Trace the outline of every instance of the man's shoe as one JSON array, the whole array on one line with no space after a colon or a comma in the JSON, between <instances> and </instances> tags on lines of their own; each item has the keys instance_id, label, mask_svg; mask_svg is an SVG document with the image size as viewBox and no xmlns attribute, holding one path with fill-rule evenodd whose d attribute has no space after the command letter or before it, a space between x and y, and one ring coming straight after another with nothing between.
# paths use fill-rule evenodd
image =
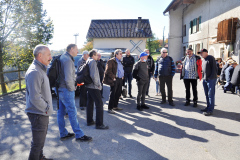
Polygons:
<instances>
[{"instance_id":1,"label":"man's shoe","mask_svg":"<svg viewBox=\"0 0 240 160\"><path fill-rule=\"evenodd\" d=\"M169 102L170 107L171 106L175 106L175 105L173 102Z\"/></svg>"},{"instance_id":2,"label":"man's shoe","mask_svg":"<svg viewBox=\"0 0 240 160\"><path fill-rule=\"evenodd\" d=\"M167 102L165 101L161 101L160 104L165 104Z\"/></svg>"},{"instance_id":3,"label":"man's shoe","mask_svg":"<svg viewBox=\"0 0 240 160\"><path fill-rule=\"evenodd\" d=\"M203 109L200 110L203 112L207 112L207 108Z\"/></svg>"},{"instance_id":4,"label":"man's shoe","mask_svg":"<svg viewBox=\"0 0 240 160\"><path fill-rule=\"evenodd\" d=\"M112 109L114 110L124 110L122 108L116 107L114 108Z\"/></svg>"},{"instance_id":5,"label":"man's shoe","mask_svg":"<svg viewBox=\"0 0 240 160\"><path fill-rule=\"evenodd\" d=\"M111 108L110 110L109 108L108 113L112 114L116 114L115 113Z\"/></svg>"},{"instance_id":6,"label":"man's shoe","mask_svg":"<svg viewBox=\"0 0 240 160\"><path fill-rule=\"evenodd\" d=\"M144 104L145 105L141 105L141 108L145 109L149 109L149 107Z\"/></svg>"},{"instance_id":7,"label":"man's shoe","mask_svg":"<svg viewBox=\"0 0 240 160\"><path fill-rule=\"evenodd\" d=\"M133 98L131 94L128 96L131 98Z\"/></svg>"},{"instance_id":8,"label":"man's shoe","mask_svg":"<svg viewBox=\"0 0 240 160\"><path fill-rule=\"evenodd\" d=\"M212 112L203 112L203 113L205 116L209 116L213 114Z\"/></svg>"},{"instance_id":9,"label":"man's shoe","mask_svg":"<svg viewBox=\"0 0 240 160\"><path fill-rule=\"evenodd\" d=\"M76 135L73 133L69 133L65 136L60 138L60 140L65 140L74 136Z\"/></svg>"},{"instance_id":10,"label":"man's shoe","mask_svg":"<svg viewBox=\"0 0 240 160\"><path fill-rule=\"evenodd\" d=\"M197 108L195 107L197 107L197 102L194 102L193 107Z\"/></svg>"},{"instance_id":11,"label":"man's shoe","mask_svg":"<svg viewBox=\"0 0 240 160\"><path fill-rule=\"evenodd\" d=\"M84 135L85 136L83 136L80 138L76 138L76 141L92 141L92 137Z\"/></svg>"},{"instance_id":12,"label":"man's shoe","mask_svg":"<svg viewBox=\"0 0 240 160\"><path fill-rule=\"evenodd\" d=\"M139 105L137 105L137 108L139 111L143 111L142 107Z\"/></svg>"},{"instance_id":13,"label":"man's shoe","mask_svg":"<svg viewBox=\"0 0 240 160\"><path fill-rule=\"evenodd\" d=\"M87 126L90 126L95 124L95 121L91 121L93 122L87 123Z\"/></svg>"},{"instance_id":14,"label":"man's shoe","mask_svg":"<svg viewBox=\"0 0 240 160\"><path fill-rule=\"evenodd\" d=\"M126 96L123 96L123 98L126 98Z\"/></svg>"},{"instance_id":15,"label":"man's shoe","mask_svg":"<svg viewBox=\"0 0 240 160\"><path fill-rule=\"evenodd\" d=\"M150 97L151 96L147 94L146 96Z\"/></svg>"},{"instance_id":16,"label":"man's shoe","mask_svg":"<svg viewBox=\"0 0 240 160\"><path fill-rule=\"evenodd\" d=\"M122 96L121 98L120 96L119 99L123 100Z\"/></svg>"},{"instance_id":17,"label":"man's shoe","mask_svg":"<svg viewBox=\"0 0 240 160\"><path fill-rule=\"evenodd\" d=\"M47 158L44 156L40 159L43 160L54 160L50 158Z\"/></svg>"},{"instance_id":18,"label":"man's shoe","mask_svg":"<svg viewBox=\"0 0 240 160\"><path fill-rule=\"evenodd\" d=\"M185 106L189 106L190 105L190 101L185 101L187 102L183 105Z\"/></svg>"},{"instance_id":19,"label":"man's shoe","mask_svg":"<svg viewBox=\"0 0 240 160\"><path fill-rule=\"evenodd\" d=\"M84 107L80 107L80 110L84 110Z\"/></svg>"},{"instance_id":20,"label":"man's shoe","mask_svg":"<svg viewBox=\"0 0 240 160\"><path fill-rule=\"evenodd\" d=\"M109 129L109 126L105 125L100 125L102 126L96 126L96 129L100 129L104 130L105 129Z\"/></svg>"}]
</instances>

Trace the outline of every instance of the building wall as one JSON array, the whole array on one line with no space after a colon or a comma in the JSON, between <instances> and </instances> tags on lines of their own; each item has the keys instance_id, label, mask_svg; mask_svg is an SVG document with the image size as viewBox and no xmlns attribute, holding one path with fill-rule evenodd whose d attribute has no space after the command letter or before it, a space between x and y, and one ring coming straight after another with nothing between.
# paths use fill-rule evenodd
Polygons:
<instances>
[{"instance_id":1,"label":"building wall","mask_svg":"<svg viewBox=\"0 0 240 160\"><path fill-rule=\"evenodd\" d=\"M222 57L225 59L227 58L229 50L234 49L234 55L232 55L233 59L237 60L239 63L239 47L240 39L239 41L240 35L240 29L237 30L236 42L231 46L229 46L224 43L216 43L217 35L217 30L218 24L221 20L237 17L240 19L240 0L196 0L196 4L186 5L182 5L174 11L172 10L169 12L170 16L169 20L170 24L170 30L169 28L170 35L176 34L176 26L181 26L179 31L183 29L182 26L186 24L186 36L182 38L181 45L175 44L174 43L179 43L178 38L169 39L169 44L173 43L174 44L174 48L169 45L169 53L178 54L172 57L176 57L175 61L179 59L184 55L183 47L189 47L191 44L196 54L199 49L206 48L210 52L208 53L216 57ZM201 15L201 30L195 33L191 34L189 33L190 23L193 19L197 18ZM170 20L172 19L179 19L182 15L182 24L178 21ZM178 52L181 51L181 53Z\"/></svg>"},{"instance_id":2,"label":"building wall","mask_svg":"<svg viewBox=\"0 0 240 160\"><path fill-rule=\"evenodd\" d=\"M142 42L139 46L139 47L143 52L146 46L146 42L147 38L94 38L93 41L93 48L126 48L131 50L134 46L133 45L130 41L131 40L136 44L140 41L142 40ZM131 52L134 53L140 54L140 53L136 48L135 50Z\"/></svg>"}]
</instances>

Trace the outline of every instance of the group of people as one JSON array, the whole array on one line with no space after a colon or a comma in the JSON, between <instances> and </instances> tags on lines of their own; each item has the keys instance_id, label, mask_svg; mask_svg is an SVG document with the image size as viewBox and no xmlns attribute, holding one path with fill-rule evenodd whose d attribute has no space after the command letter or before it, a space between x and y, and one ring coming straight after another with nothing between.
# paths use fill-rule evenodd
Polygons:
<instances>
[{"instance_id":1,"label":"group of people","mask_svg":"<svg viewBox=\"0 0 240 160\"><path fill-rule=\"evenodd\" d=\"M162 99L160 104L164 104L167 102L166 98L165 85L167 86L168 100L169 105L174 106L172 84L175 73L175 65L173 59L169 56L167 48L162 48L160 57L156 60L155 64L147 49L142 52L139 59L136 63L129 50L125 50L126 56L122 58L123 54L122 50L118 49L114 51L114 57L108 60L106 66L101 59L101 54L96 50L84 51L82 57L78 63L78 70L86 63L89 68L89 74L92 80L92 83L80 86L80 100L79 104L81 111L86 107L87 122L87 126L95 125L95 129L109 129L109 126L104 124L103 119L103 83L110 86L110 93L108 107L108 113L113 114L123 109L118 106L119 99L122 92L122 87L124 83L128 83L128 94L131 99L133 97L131 92L132 84L132 78L136 79L138 91L137 96L137 103L136 108L140 111L150 108L145 103L145 97L149 95L149 89L151 77L155 79L157 86L161 93ZM47 159L43 154L43 149L48 127L49 117L53 112L52 98L50 90L49 80L46 73L47 67L51 61L52 57L49 48L44 45L37 45L33 52L35 59L27 70L25 78L26 82L26 112L31 123L32 135L32 142L29 160L42 159ZM57 112L57 118L60 135L60 139L64 140L71 137L75 137L77 141L91 141L92 137L85 135L79 125L77 114L77 109L75 103L75 84L76 78L75 74L74 57L77 56L78 50L76 44L69 44L66 49L66 53L62 54L60 58L61 67L59 87L59 108ZM190 85L192 86L193 94L193 107L197 107L198 96L197 89L197 80L203 80L203 85L207 103L206 108L202 110L204 115L208 116L213 114L215 102L215 85L217 81L218 68L214 57L208 54L207 49L202 49L199 53L201 57L194 54L192 49L188 48L185 57L182 58L182 67L179 79L183 79L186 91L186 99L185 106L190 105ZM68 113L69 120L74 133L68 132L65 126L65 121L64 116ZM238 79L236 80L239 84L239 77L240 67L232 65L233 63L228 64L235 69ZM94 102L96 107L96 120L95 122L93 116Z\"/></svg>"}]
</instances>

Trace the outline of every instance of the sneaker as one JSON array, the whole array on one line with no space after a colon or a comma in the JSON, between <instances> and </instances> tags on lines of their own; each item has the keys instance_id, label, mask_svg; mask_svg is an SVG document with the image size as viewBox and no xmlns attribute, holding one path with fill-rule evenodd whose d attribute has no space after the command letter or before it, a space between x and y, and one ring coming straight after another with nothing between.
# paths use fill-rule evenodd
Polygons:
<instances>
[{"instance_id":1,"label":"sneaker","mask_svg":"<svg viewBox=\"0 0 240 160\"><path fill-rule=\"evenodd\" d=\"M145 109L149 109L149 107L144 104L145 105L141 105L141 108Z\"/></svg>"},{"instance_id":2,"label":"sneaker","mask_svg":"<svg viewBox=\"0 0 240 160\"><path fill-rule=\"evenodd\" d=\"M165 104L167 102L165 101L161 101L160 104Z\"/></svg>"},{"instance_id":3,"label":"sneaker","mask_svg":"<svg viewBox=\"0 0 240 160\"><path fill-rule=\"evenodd\" d=\"M187 102L183 105L185 106L189 106L190 105L190 101L185 101Z\"/></svg>"},{"instance_id":4,"label":"sneaker","mask_svg":"<svg viewBox=\"0 0 240 160\"><path fill-rule=\"evenodd\" d=\"M173 102L169 102L170 107L171 106L175 106L175 105Z\"/></svg>"},{"instance_id":5,"label":"sneaker","mask_svg":"<svg viewBox=\"0 0 240 160\"><path fill-rule=\"evenodd\" d=\"M139 111L143 111L142 107L139 105L137 105L137 108Z\"/></svg>"},{"instance_id":6,"label":"sneaker","mask_svg":"<svg viewBox=\"0 0 240 160\"><path fill-rule=\"evenodd\" d=\"M133 98L131 94L128 96L131 98Z\"/></svg>"},{"instance_id":7,"label":"sneaker","mask_svg":"<svg viewBox=\"0 0 240 160\"><path fill-rule=\"evenodd\" d=\"M92 137L84 135L85 136L83 136L80 138L76 138L77 141L92 141Z\"/></svg>"},{"instance_id":8,"label":"sneaker","mask_svg":"<svg viewBox=\"0 0 240 160\"><path fill-rule=\"evenodd\" d=\"M205 116L209 116L213 114L212 112L203 112L203 113Z\"/></svg>"},{"instance_id":9,"label":"sneaker","mask_svg":"<svg viewBox=\"0 0 240 160\"><path fill-rule=\"evenodd\" d=\"M112 109L114 110L124 110L122 108L116 107L114 108Z\"/></svg>"},{"instance_id":10,"label":"sneaker","mask_svg":"<svg viewBox=\"0 0 240 160\"><path fill-rule=\"evenodd\" d=\"M200 110L203 112L207 112L207 108L203 109Z\"/></svg>"},{"instance_id":11,"label":"sneaker","mask_svg":"<svg viewBox=\"0 0 240 160\"><path fill-rule=\"evenodd\" d=\"M73 133L69 133L65 136L60 138L60 140L65 140L74 136L76 135Z\"/></svg>"},{"instance_id":12,"label":"sneaker","mask_svg":"<svg viewBox=\"0 0 240 160\"><path fill-rule=\"evenodd\" d=\"M87 126L90 126L95 124L95 121L91 121L93 122L87 123Z\"/></svg>"},{"instance_id":13,"label":"sneaker","mask_svg":"<svg viewBox=\"0 0 240 160\"><path fill-rule=\"evenodd\" d=\"M108 113L112 114L116 114L115 113L111 108L110 110L109 108Z\"/></svg>"},{"instance_id":14,"label":"sneaker","mask_svg":"<svg viewBox=\"0 0 240 160\"><path fill-rule=\"evenodd\" d=\"M40 159L43 160L54 160L50 158L47 158L44 156Z\"/></svg>"},{"instance_id":15,"label":"sneaker","mask_svg":"<svg viewBox=\"0 0 240 160\"><path fill-rule=\"evenodd\" d=\"M193 107L196 108L197 106L197 102L194 102Z\"/></svg>"},{"instance_id":16,"label":"sneaker","mask_svg":"<svg viewBox=\"0 0 240 160\"><path fill-rule=\"evenodd\" d=\"M102 124L104 125L98 126L96 126L96 129L100 129L104 130L105 129L109 129L109 126Z\"/></svg>"}]
</instances>

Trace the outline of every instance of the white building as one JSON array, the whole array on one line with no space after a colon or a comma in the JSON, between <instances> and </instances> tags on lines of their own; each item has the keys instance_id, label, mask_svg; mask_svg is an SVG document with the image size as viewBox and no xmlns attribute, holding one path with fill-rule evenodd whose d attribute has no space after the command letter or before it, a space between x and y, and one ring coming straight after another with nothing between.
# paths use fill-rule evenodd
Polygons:
<instances>
[{"instance_id":1,"label":"white building","mask_svg":"<svg viewBox=\"0 0 240 160\"><path fill-rule=\"evenodd\" d=\"M138 17L138 19L121 19L101 20L103 19L97 20L92 20L88 31L87 38L92 38L93 40L93 48L103 50L109 50L122 49L124 53L126 49L130 49L130 52L140 54L145 49L146 45L146 40L152 36L152 33L149 21L148 19L141 19L141 17Z\"/></svg>"},{"instance_id":2,"label":"white building","mask_svg":"<svg viewBox=\"0 0 240 160\"><path fill-rule=\"evenodd\" d=\"M226 59L227 57L231 57L239 63L240 47L240 20L239 22L240 14L240 0L173 0L165 10L164 14L169 13L169 36L168 40L169 50L169 55L173 57L174 61L180 60L180 58L184 56L186 48L191 47L194 51L195 55L201 48L206 48L211 56L212 55L216 58L220 58Z\"/></svg>"}]
</instances>

